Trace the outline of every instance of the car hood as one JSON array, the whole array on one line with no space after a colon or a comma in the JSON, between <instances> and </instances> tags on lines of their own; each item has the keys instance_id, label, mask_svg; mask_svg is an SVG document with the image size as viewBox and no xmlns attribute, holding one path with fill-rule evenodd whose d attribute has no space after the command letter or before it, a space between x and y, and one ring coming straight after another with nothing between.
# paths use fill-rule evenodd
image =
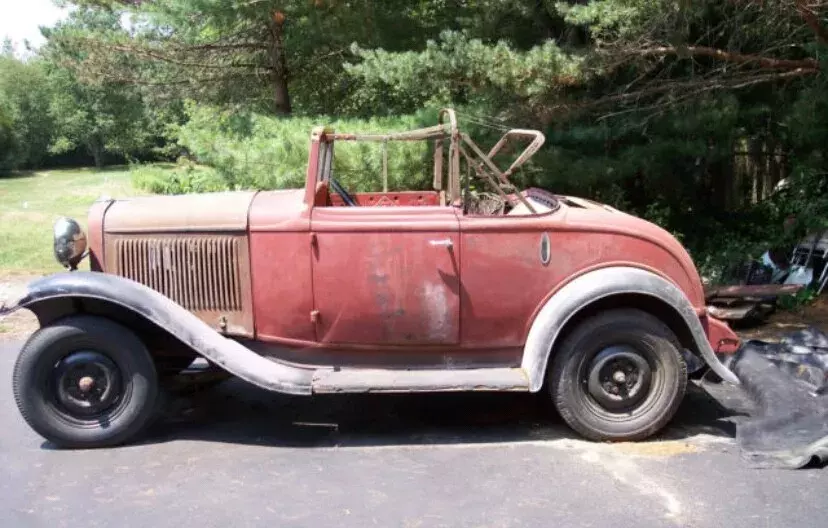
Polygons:
<instances>
[{"instance_id":1,"label":"car hood","mask_svg":"<svg viewBox=\"0 0 828 528\"><path fill-rule=\"evenodd\" d=\"M247 229L250 205L257 193L253 191L235 191L187 195L138 197L114 201L107 210L104 225L105 232L114 233L174 231L242 231Z\"/></svg>"}]
</instances>

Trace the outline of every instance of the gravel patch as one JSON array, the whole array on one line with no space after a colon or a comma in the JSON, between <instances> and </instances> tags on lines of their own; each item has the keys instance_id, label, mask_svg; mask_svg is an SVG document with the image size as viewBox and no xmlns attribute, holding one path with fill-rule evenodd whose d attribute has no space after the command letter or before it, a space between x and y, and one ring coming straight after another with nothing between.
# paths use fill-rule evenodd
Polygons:
<instances>
[{"instance_id":1,"label":"gravel patch","mask_svg":"<svg viewBox=\"0 0 828 528\"><path fill-rule=\"evenodd\" d=\"M28 310L19 310L9 315L0 318L0 341L19 340L27 338L30 334L38 328L37 318ZM0 276L0 305L12 303L25 294L28 283L39 276L23 275Z\"/></svg>"}]
</instances>

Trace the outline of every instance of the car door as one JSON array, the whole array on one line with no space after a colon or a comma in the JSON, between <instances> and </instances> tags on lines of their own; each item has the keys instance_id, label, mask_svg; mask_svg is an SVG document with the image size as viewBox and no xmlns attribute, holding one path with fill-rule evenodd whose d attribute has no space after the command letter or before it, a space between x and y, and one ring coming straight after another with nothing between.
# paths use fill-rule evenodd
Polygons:
<instances>
[{"instance_id":1,"label":"car door","mask_svg":"<svg viewBox=\"0 0 828 528\"><path fill-rule=\"evenodd\" d=\"M462 288L464 292L463 312L461 316L462 338L463 346L473 348L501 347L505 348L522 347L525 342L529 325L544 300L571 268L566 241L573 240L570 246L576 244L580 234L562 232L554 215L541 214L521 217L467 215L460 218L462 238Z\"/></svg>"},{"instance_id":2,"label":"car door","mask_svg":"<svg viewBox=\"0 0 828 528\"><path fill-rule=\"evenodd\" d=\"M456 345L460 338L460 303L459 220L453 208L440 206L344 207L315 207L312 214L312 264L316 335L319 342L329 344L388 346Z\"/></svg>"}]
</instances>

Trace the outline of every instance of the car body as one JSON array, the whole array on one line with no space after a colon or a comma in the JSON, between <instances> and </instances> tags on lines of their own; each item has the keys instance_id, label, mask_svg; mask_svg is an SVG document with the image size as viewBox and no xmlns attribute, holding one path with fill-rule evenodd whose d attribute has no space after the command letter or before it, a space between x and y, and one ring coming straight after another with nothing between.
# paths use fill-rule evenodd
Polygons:
<instances>
[{"instance_id":1,"label":"car body","mask_svg":"<svg viewBox=\"0 0 828 528\"><path fill-rule=\"evenodd\" d=\"M436 127L398 134L357 136L317 127L311 134L306 184L302 189L228 192L97 201L90 209L86 233L62 223L56 233L56 253L70 269L88 255L89 271L69 271L39 279L13 308L24 307L36 313L42 327L24 347L15 377L15 394L49 400L37 383L58 387L44 411L22 405L21 412L38 432L59 444L74 446L111 445L132 438L150 412L118 431L86 438L48 425L57 416L89 408L83 398L98 390L105 392L143 373L153 386L163 384L163 369L181 370L199 356L218 369L273 391L307 395L336 392L540 391L547 386L566 421L588 438L611 440L647 438L669 421L684 392L686 372L706 365L727 381L738 382L719 358L736 350L739 341L727 325L706 313L703 285L690 256L676 239L660 227L600 203L533 188L520 191L511 186L509 178L545 141L536 131L512 130L486 154L457 127L453 111L445 110ZM433 143L435 189L348 193L332 174L335 142L421 140ZM97 350L98 355L75 360L77 373L44 374L61 358L72 357L84 335L88 338L81 351ZM501 170L493 161L504 146L522 138L531 142L508 169ZM461 159L495 192L475 194L462 179ZM120 332L130 333L131 357L141 356L141 364L130 366L111 340ZM82 418L93 425L109 412L102 405ZM631 402L656 408L635 418ZM590 365L584 366L579 350L594 349Z\"/></svg>"}]
</instances>

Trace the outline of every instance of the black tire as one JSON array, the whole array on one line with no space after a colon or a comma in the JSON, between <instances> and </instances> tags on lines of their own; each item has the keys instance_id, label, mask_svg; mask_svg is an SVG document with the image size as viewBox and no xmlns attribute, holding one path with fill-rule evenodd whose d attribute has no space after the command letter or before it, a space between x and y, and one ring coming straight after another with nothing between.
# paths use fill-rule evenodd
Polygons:
<instances>
[{"instance_id":1,"label":"black tire","mask_svg":"<svg viewBox=\"0 0 828 528\"><path fill-rule=\"evenodd\" d=\"M633 441L648 438L663 428L673 417L684 396L687 382L687 368L677 339L668 327L654 316L642 311L631 309L620 309L600 313L581 322L565 339L555 353L549 372L548 386L557 411L569 426L585 438L598 441Z\"/></svg>"},{"instance_id":2,"label":"black tire","mask_svg":"<svg viewBox=\"0 0 828 528\"><path fill-rule=\"evenodd\" d=\"M58 321L35 332L24 346L15 364L13 374L13 389L16 403L24 419L34 431L58 447L75 448L94 448L118 445L134 439L155 417L158 394L158 379L153 361L146 348L132 331L106 318L87 316L72 316Z\"/></svg>"}]
</instances>

